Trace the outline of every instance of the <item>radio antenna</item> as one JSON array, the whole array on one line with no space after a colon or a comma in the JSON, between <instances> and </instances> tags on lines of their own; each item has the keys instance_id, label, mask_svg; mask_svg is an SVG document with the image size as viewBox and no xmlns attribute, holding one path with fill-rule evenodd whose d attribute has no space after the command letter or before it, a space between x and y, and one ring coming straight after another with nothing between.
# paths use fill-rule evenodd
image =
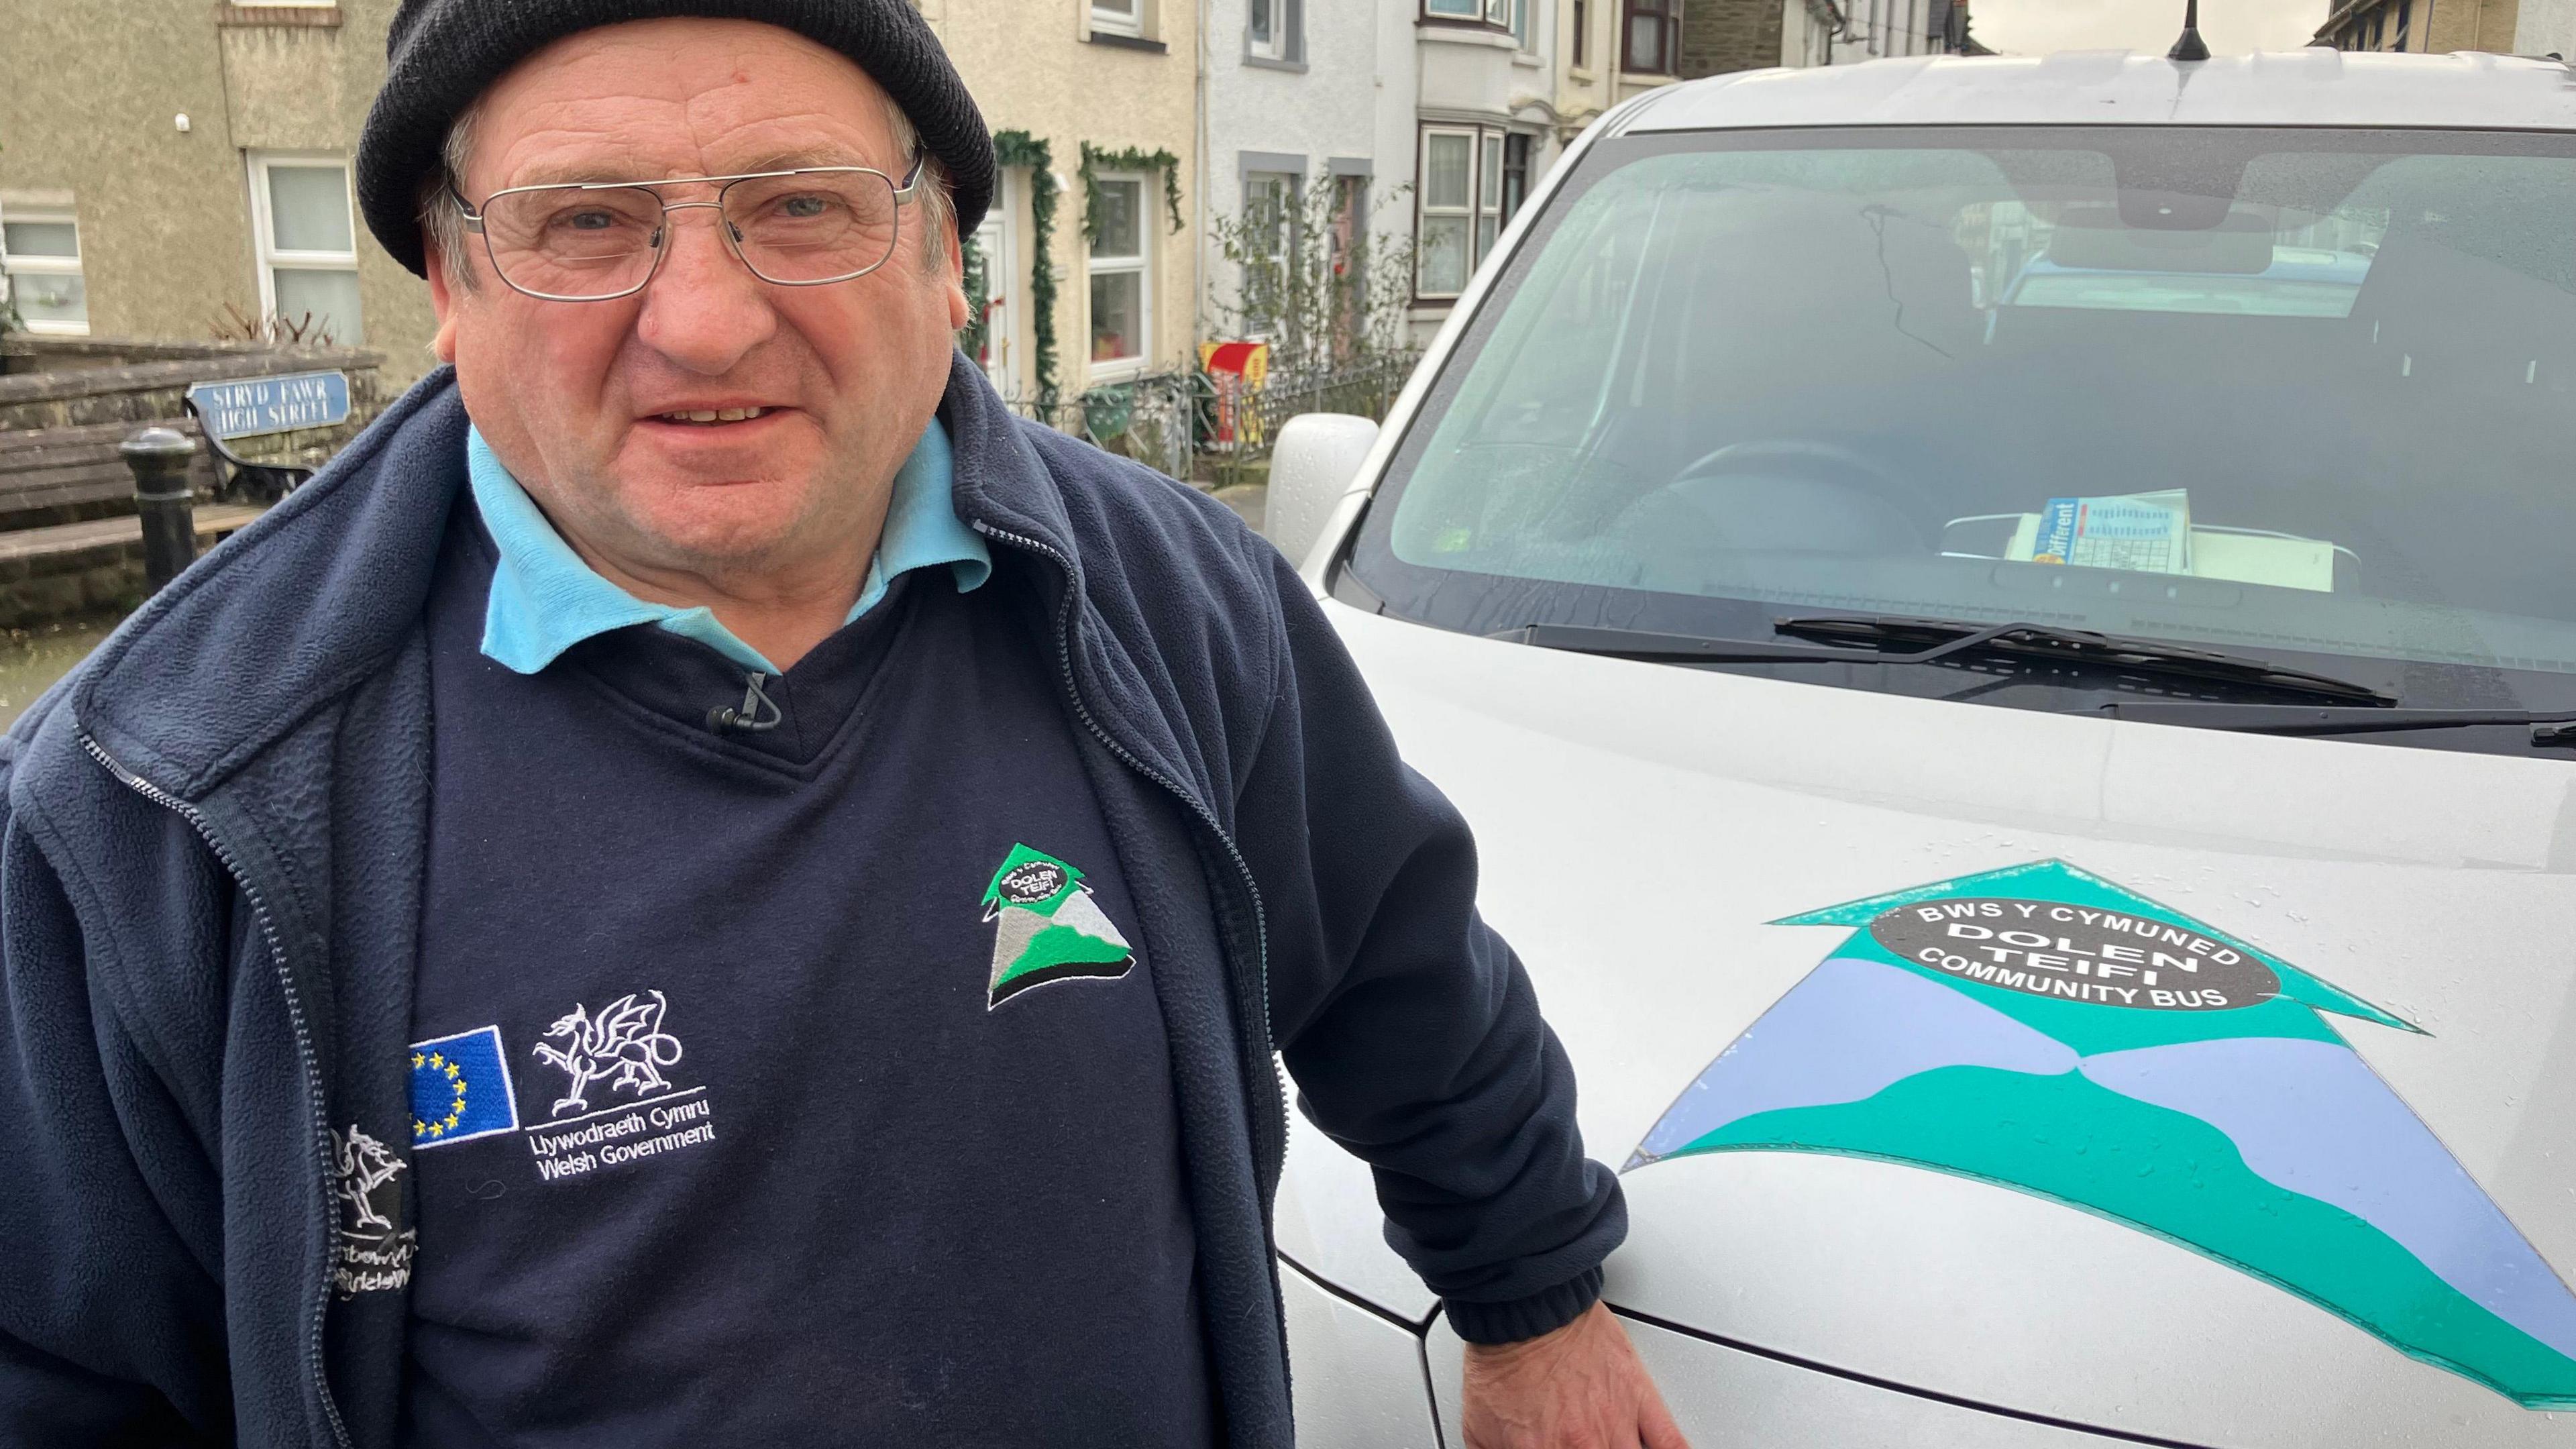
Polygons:
<instances>
[{"instance_id":1,"label":"radio antenna","mask_svg":"<svg viewBox=\"0 0 2576 1449\"><path fill-rule=\"evenodd\" d=\"M2211 53L2199 32L2197 24L2197 0L2186 0L2185 29L2168 53L2168 60L2179 62L2197 62L2211 59Z\"/></svg>"}]
</instances>

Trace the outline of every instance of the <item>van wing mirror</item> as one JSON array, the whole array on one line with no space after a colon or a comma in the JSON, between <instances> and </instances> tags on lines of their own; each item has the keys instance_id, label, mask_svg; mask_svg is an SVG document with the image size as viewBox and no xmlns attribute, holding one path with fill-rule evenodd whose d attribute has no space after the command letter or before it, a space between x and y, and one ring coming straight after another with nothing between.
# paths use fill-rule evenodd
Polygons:
<instances>
[{"instance_id":1,"label":"van wing mirror","mask_svg":"<svg viewBox=\"0 0 2576 1449\"><path fill-rule=\"evenodd\" d=\"M1312 412L1293 417L1281 427L1273 447L1263 532L1292 562L1303 565L1338 506L1357 480L1360 468L1376 440L1380 425L1364 416Z\"/></svg>"}]
</instances>

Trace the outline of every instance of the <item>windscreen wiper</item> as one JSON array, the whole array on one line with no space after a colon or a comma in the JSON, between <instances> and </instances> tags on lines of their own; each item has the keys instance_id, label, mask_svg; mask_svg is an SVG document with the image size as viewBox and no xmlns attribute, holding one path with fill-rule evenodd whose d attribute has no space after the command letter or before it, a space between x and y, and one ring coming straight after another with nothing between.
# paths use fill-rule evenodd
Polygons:
<instances>
[{"instance_id":1,"label":"windscreen wiper","mask_svg":"<svg viewBox=\"0 0 2576 1449\"><path fill-rule=\"evenodd\" d=\"M2394 695L2357 682L2283 666L2259 657L2200 649L2158 640L2021 622L1992 625L1945 619L1862 616L1815 616L1775 619L1776 631L1803 637L1881 643L1916 642L1931 645L1913 658L1930 659L1973 649L1981 653L2122 672L2240 684L2359 705L2390 707L2398 703Z\"/></svg>"},{"instance_id":2,"label":"windscreen wiper","mask_svg":"<svg viewBox=\"0 0 2576 1449\"><path fill-rule=\"evenodd\" d=\"M1940 619L1816 616L1780 618L1773 622L1779 633L1865 644L1918 643L1925 646L1912 652L1807 646L1580 625L1534 624L1488 636L1543 647L1655 662L1759 663L1924 664L1966 655L2065 665L2141 675L2223 682L2342 704L2389 707L2394 696L2355 682L2283 667L2262 659L2025 622L1990 625Z\"/></svg>"},{"instance_id":3,"label":"windscreen wiper","mask_svg":"<svg viewBox=\"0 0 2576 1449\"><path fill-rule=\"evenodd\" d=\"M2576 710L2543 712L2473 708L2403 708L2282 705L2180 700L2115 700L2084 711L2132 722L2165 723L2236 732L2315 737L2479 727L2528 728L2533 746L2576 747Z\"/></svg>"}]
</instances>

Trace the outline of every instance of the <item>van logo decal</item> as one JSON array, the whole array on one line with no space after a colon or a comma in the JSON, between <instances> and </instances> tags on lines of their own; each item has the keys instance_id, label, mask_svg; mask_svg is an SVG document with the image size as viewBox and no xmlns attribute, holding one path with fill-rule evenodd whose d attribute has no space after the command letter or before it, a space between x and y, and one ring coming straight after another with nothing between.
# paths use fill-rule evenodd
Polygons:
<instances>
[{"instance_id":1,"label":"van logo decal","mask_svg":"<svg viewBox=\"0 0 2576 1449\"><path fill-rule=\"evenodd\" d=\"M2576 1408L2576 1296L2428 1128L2349 1045L2327 1014L2404 1032L2412 1025L2273 956L2110 881L2054 859L1873 897L1772 923L1852 927L1839 946L1706 1067L1647 1133L1626 1170L1674 1157L1731 1150L1810 1151L1872 1158L1965 1176L2087 1209L2286 1288L2419 1360L2464 1375L2532 1409Z\"/></svg>"}]
</instances>

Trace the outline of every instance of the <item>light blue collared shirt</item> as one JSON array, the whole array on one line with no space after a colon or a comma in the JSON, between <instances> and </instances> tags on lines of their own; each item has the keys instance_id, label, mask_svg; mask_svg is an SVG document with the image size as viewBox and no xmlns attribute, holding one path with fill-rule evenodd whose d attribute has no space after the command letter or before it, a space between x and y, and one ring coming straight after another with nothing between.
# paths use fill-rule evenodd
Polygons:
<instances>
[{"instance_id":1,"label":"light blue collared shirt","mask_svg":"<svg viewBox=\"0 0 2576 1449\"><path fill-rule=\"evenodd\" d=\"M724 626L706 606L684 608L642 601L591 569L564 541L477 430L469 429L467 452L473 497L500 556L489 591L481 653L521 675L538 673L575 644L602 633L646 622L706 644L746 669L774 675L784 672ZM895 477L885 523L861 593L844 622L857 620L883 599L893 579L913 570L947 563L960 593L980 587L990 574L990 555L984 540L956 518L952 501L953 459L945 428L935 417Z\"/></svg>"}]
</instances>

